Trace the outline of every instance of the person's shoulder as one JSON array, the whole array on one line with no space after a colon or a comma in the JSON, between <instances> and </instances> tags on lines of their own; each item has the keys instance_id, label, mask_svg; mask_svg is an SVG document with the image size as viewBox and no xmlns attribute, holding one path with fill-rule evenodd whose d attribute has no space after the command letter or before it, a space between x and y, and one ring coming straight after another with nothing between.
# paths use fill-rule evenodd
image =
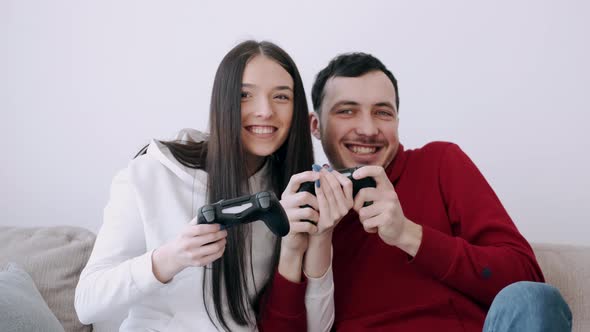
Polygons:
<instances>
[{"instance_id":1,"label":"person's shoulder","mask_svg":"<svg viewBox=\"0 0 590 332\"><path fill-rule=\"evenodd\" d=\"M145 181L149 179L155 179L159 173L165 171L164 165L156 158L152 155L146 152L146 153L137 156L128 162L126 166L118 170L115 174L112 181L112 185L125 184L133 186L137 183ZM148 148L155 143L151 142Z\"/></svg>"},{"instance_id":2,"label":"person's shoulder","mask_svg":"<svg viewBox=\"0 0 590 332\"><path fill-rule=\"evenodd\" d=\"M145 153L134 159L139 163L146 163L148 164L154 161L165 164L167 160L177 163L179 162L174 156L167 143L187 144L196 143L206 143L210 137L207 133L191 128L184 128L164 138L152 138L145 150Z\"/></svg>"},{"instance_id":3,"label":"person's shoulder","mask_svg":"<svg viewBox=\"0 0 590 332\"><path fill-rule=\"evenodd\" d=\"M183 182L192 183L200 183L206 180L206 172L203 170L190 168L182 164L174 155L168 146L161 141L156 139L152 139L147 147L145 152L130 161L127 168L130 176L137 181L147 181L155 179L159 176L166 176L172 173ZM183 129L166 142L186 143L190 142L197 143L206 141L209 138L207 134L194 129Z\"/></svg>"},{"instance_id":4,"label":"person's shoulder","mask_svg":"<svg viewBox=\"0 0 590 332\"><path fill-rule=\"evenodd\" d=\"M434 141L430 142L419 148L414 149L407 151L412 154L418 156L426 157L430 157L439 156L445 154L449 149L453 150L454 149L460 149L457 144L451 142L443 141Z\"/></svg>"},{"instance_id":5,"label":"person's shoulder","mask_svg":"<svg viewBox=\"0 0 590 332\"><path fill-rule=\"evenodd\" d=\"M191 128L184 128L179 131L178 131L174 137L175 142L176 141L183 142L195 142L195 143L208 141L209 137L208 133Z\"/></svg>"},{"instance_id":6,"label":"person's shoulder","mask_svg":"<svg viewBox=\"0 0 590 332\"><path fill-rule=\"evenodd\" d=\"M128 173L136 174L137 173L150 172L165 168L162 162L162 158L167 156L169 153L169 149L164 145L156 140L151 140L147 147L146 152L136 157L129 162L127 168ZM162 153L162 156L157 155Z\"/></svg>"},{"instance_id":7,"label":"person's shoulder","mask_svg":"<svg viewBox=\"0 0 590 332\"><path fill-rule=\"evenodd\" d=\"M458 148L458 145L454 143L446 141L434 141L426 144L421 148L421 150L432 153L433 152L440 152L444 153L447 149L451 149Z\"/></svg>"},{"instance_id":8,"label":"person's shoulder","mask_svg":"<svg viewBox=\"0 0 590 332\"><path fill-rule=\"evenodd\" d=\"M434 141L426 144L420 148L408 150L409 157L415 161L425 162L437 164L441 162L446 162L458 159L462 159L466 157L466 155L460 147L456 143L445 141Z\"/></svg>"}]
</instances>

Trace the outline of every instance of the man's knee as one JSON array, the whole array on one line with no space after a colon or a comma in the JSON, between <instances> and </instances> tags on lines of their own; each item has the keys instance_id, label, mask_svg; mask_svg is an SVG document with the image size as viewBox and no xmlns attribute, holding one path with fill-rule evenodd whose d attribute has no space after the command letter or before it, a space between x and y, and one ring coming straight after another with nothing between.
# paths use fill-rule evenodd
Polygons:
<instances>
[{"instance_id":1,"label":"man's knee","mask_svg":"<svg viewBox=\"0 0 590 332\"><path fill-rule=\"evenodd\" d=\"M511 284L503 289L498 293L491 306L489 314L509 320L513 319L519 320L525 317L534 318L540 325L544 326L551 325L557 322L561 322L561 326L571 327L572 315L569 307L557 289L550 285L543 283L522 281ZM565 330L561 328L557 331Z\"/></svg>"},{"instance_id":2,"label":"man's knee","mask_svg":"<svg viewBox=\"0 0 590 332\"><path fill-rule=\"evenodd\" d=\"M523 304L527 306L536 306L553 309L557 307L567 306L559 291L553 286L543 283L524 281L511 284L500 291L494 300L494 302L505 305L518 305Z\"/></svg>"}]
</instances>

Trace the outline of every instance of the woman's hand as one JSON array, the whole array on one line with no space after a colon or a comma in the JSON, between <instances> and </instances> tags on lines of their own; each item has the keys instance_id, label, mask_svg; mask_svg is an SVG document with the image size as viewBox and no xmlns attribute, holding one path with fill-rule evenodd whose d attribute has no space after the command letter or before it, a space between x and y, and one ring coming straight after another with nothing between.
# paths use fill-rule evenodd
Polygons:
<instances>
[{"instance_id":1,"label":"woman's hand","mask_svg":"<svg viewBox=\"0 0 590 332\"><path fill-rule=\"evenodd\" d=\"M282 238L279 265L278 269L280 274L287 279L294 282L299 282L301 277L303 257L309 242L309 235L317 232L316 224L319 217L317 210L318 206L316 198L311 194L307 192L297 192L302 183L312 181L319 179L319 174L311 171L306 171L292 176L287 186L282 195L280 202L288 217L290 225L290 231L288 235Z\"/></svg>"},{"instance_id":2,"label":"woman's hand","mask_svg":"<svg viewBox=\"0 0 590 332\"><path fill-rule=\"evenodd\" d=\"M223 255L226 244L227 231L221 230L219 224L202 224L196 225L196 219L193 219L181 232L178 237L155 250L152 255L152 268L154 275L159 281L164 283L168 282L177 274L186 268L192 266L205 266L218 259Z\"/></svg>"},{"instance_id":3,"label":"woman's hand","mask_svg":"<svg viewBox=\"0 0 590 332\"><path fill-rule=\"evenodd\" d=\"M334 170L324 168L314 165L314 169L320 176L320 181L316 185L315 190L319 209L318 232L309 236L309 242L303 266L304 270L309 277L320 277L324 275L331 264L332 246L332 238L333 230L343 217L348 214L354 203L352 195L352 182L345 176Z\"/></svg>"},{"instance_id":4,"label":"woman's hand","mask_svg":"<svg viewBox=\"0 0 590 332\"><path fill-rule=\"evenodd\" d=\"M352 195L353 188L352 181L345 176L334 170L329 170L324 167L319 170L320 177L320 181L315 188L319 210L318 232L314 235L322 235L328 232L332 232L334 228L339 222L353 207L354 203L354 199Z\"/></svg>"},{"instance_id":5,"label":"woman's hand","mask_svg":"<svg viewBox=\"0 0 590 332\"><path fill-rule=\"evenodd\" d=\"M289 218L290 230L289 234L282 239L282 244L281 249L297 255L303 255L307 248L308 240L308 234L312 234L317 232L317 222L319 218L317 200L313 195L307 192L297 192L302 183L319 180L319 174L311 171L306 171L292 176L285 190L282 195L280 202Z\"/></svg>"}]
</instances>

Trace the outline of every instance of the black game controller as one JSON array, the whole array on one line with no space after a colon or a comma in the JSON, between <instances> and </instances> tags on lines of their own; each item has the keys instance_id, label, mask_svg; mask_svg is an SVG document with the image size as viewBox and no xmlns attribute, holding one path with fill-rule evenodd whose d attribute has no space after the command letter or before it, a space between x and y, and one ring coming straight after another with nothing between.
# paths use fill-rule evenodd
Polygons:
<instances>
[{"instance_id":1,"label":"black game controller","mask_svg":"<svg viewBox=\"0 0 590 332\"><path fill-rule=\"evenodd\" d=\"M375 189L376 185L375 180L371 177L362 178L357 180L352 177L352 174L358 169L363 166L359 166L357 167L350 168L339 170L337 171L351 180L353 185L353 199L361 189L370 187ZM304 182L300 187L297 192L305 191L315 195L315 186L314 182ZM369 206L374 202L368 201L364 202L363 206ZM310 222L313 224L317 224L310 220L301 220L304 221ZM310 207L309 205L305 205L301 207Z\"/></svg>"},{"instance_id":2,"label":"black game controller","mask_svg":"<svg viewBox=\"0 0 590 332\"><path fill-rule=\"evenodd\" d=\"M353 179L352 174L357 170L363 166L359 166L357 167L349 168L336 171L347 177L352 181L353 187L353 199L361 189L370 187L375 188L376 184L375 180L371 177L361 178L363 179ZM315 195L315 187L314 182L304 182L300 187L297 192L305 191Z\"/></svg>"},{"instance_id":3,"label":"black game controller","mask_svg":"<svg viewBox=\"0 0 590 332\"><path fill-rule=\"evenodd\" d=\"M288 234L290 229L288 218L276 196L273 192L264 191L252 195L248 195L228 200L221 200L212 204L202 206L198 211L197 224L221 224L224 228L228 228L238 224L244 224L259 220L262 220L275 235L282 237Z\"/></svg>"}]
</instances>

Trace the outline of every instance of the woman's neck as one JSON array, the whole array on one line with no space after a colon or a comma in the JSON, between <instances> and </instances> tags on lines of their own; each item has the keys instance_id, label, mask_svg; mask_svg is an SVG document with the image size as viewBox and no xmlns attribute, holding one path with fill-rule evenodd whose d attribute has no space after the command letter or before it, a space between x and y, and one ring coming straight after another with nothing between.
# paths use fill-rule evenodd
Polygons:
<instances>
[{"instance_id":1,"label":"woman's neck","mask_svg":"<svg viewBox=\"0 0 590 332\"><path fill-rule=\"evenodd\" d=\"M250 177L259 171L264 165L266 161L266 157L263 157L250 155L246 157L246 165L248 177Z\"/></svg>"}]
</instances>

